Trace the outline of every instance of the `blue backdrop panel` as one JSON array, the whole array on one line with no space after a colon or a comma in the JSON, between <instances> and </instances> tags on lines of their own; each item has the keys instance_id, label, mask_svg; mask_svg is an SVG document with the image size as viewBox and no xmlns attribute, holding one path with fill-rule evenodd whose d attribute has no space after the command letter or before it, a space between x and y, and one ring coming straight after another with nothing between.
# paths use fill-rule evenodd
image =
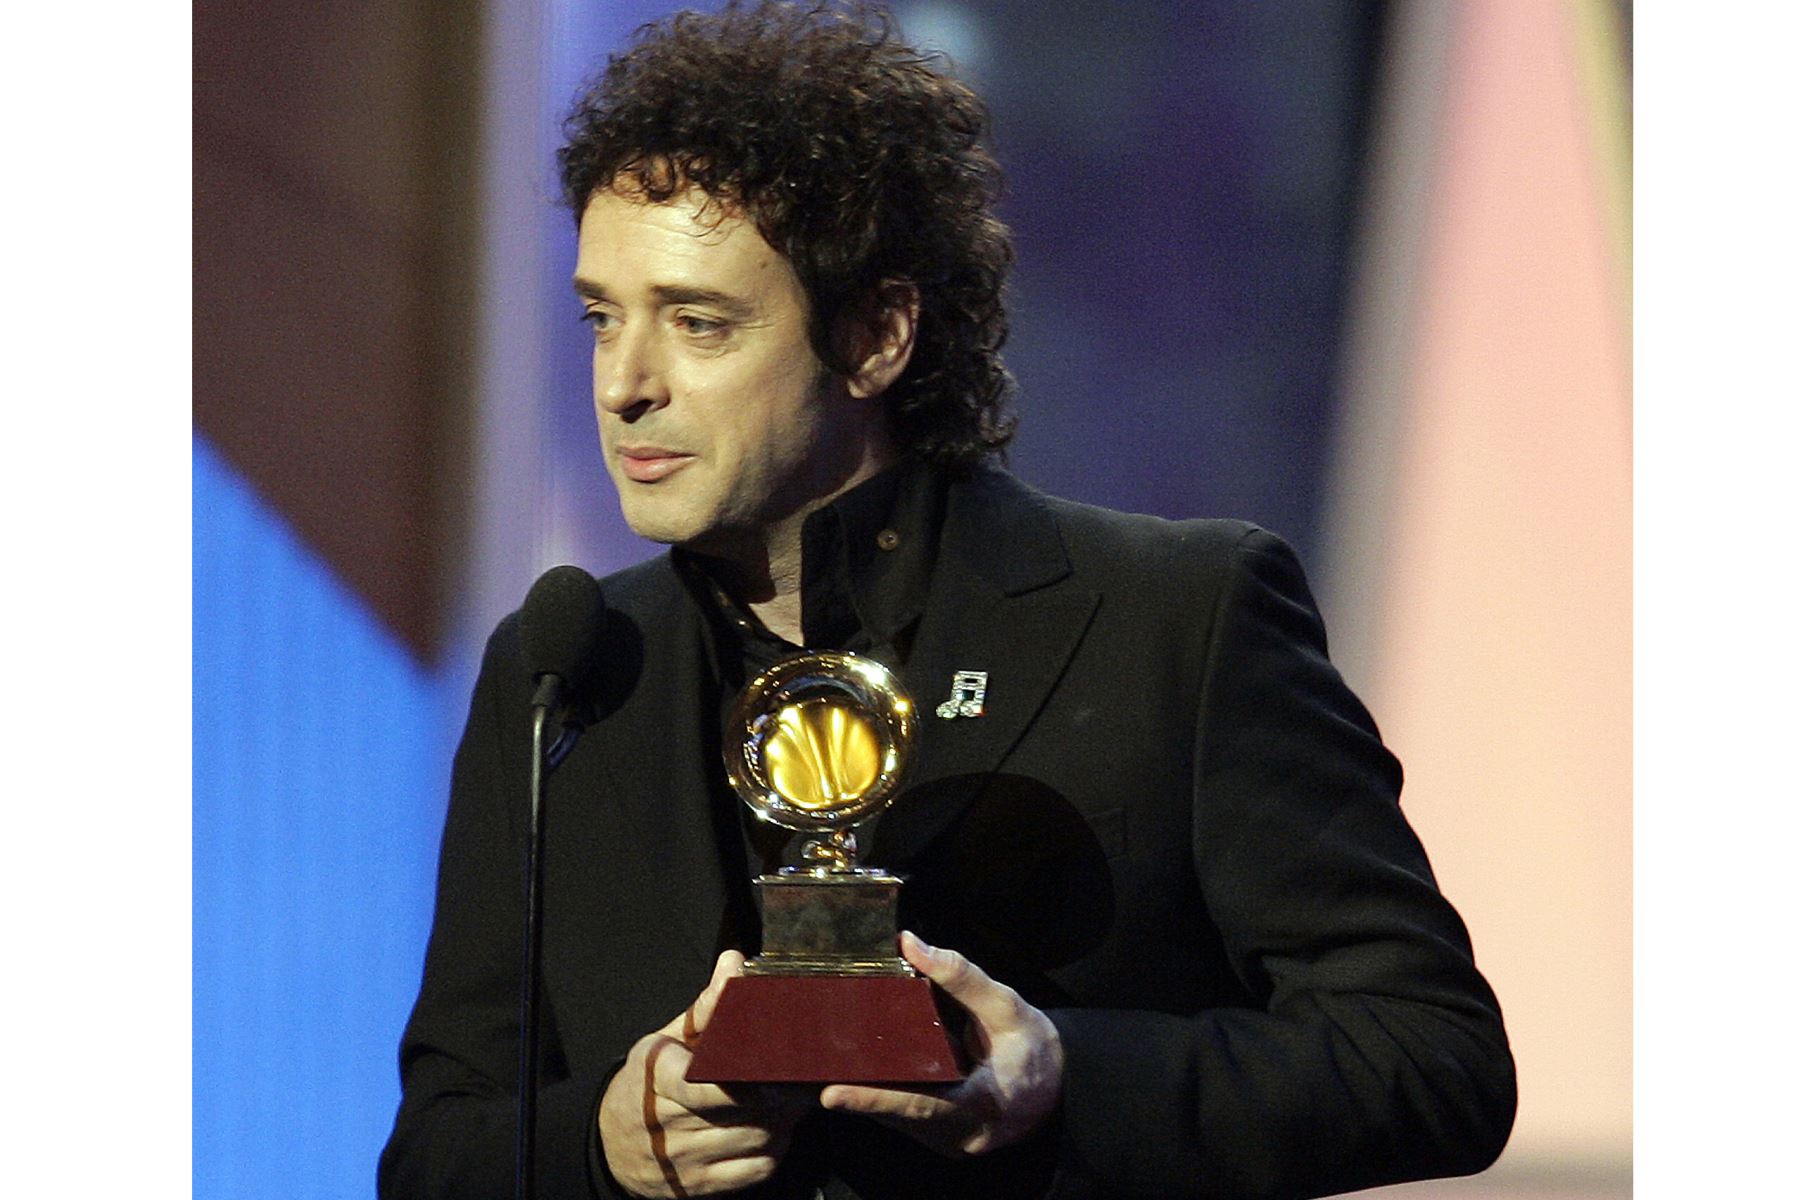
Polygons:
<instances>
[{"instance_id":1,"label":"blue backdrop panel","mask_svg":"<svg viewBox=\"0 0 1800 1200\"><path fill-rule=\"evenodd\" d=\"M430 913L435 854L448 771L430 679L209 447L197 440L194 447L193 1113L194 1195L198 1198L371 1196L375 1160L399 1099L394 1049L416 987Z\"/></svg>"}]
</instances>

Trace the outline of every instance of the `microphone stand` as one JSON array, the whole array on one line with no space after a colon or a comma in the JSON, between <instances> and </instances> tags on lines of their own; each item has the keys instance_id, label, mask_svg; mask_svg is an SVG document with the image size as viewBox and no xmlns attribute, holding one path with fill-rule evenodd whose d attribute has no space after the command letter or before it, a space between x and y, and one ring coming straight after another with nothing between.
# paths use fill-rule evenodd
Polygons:
<instances>
[{"instance_id":1,"label":"microphone stand","mask_svg":"<svg viewBox=\"0 0 1800 1200\"><path fill-rule=\"evenodd\" d=\"M521 993L521 1027L516 1168L516 1200L535 1200L535 1138L539 1068L542 887L544 736L552 699L561 682L555 675L542 676L532 706L531 761L525 869L525 923Z\"/></svg>"}]
</instances>

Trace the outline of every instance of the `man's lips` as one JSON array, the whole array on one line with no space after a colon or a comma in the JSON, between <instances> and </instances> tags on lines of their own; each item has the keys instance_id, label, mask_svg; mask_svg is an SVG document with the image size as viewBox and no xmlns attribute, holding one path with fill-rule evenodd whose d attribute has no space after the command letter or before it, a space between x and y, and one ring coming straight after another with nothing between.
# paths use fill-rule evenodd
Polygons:
<instances>
[{"instance_id":1,"label":"man's lips","mask_svg":"<svg viewBox=\"0 0 1800 1200\"><path fill-rule=\"evenodd\" d=\"M631 481L645 483L661 480L693 460L693 455L661 447L622 447L618 452L623 473Z\"/></svg>"}]
</instances>

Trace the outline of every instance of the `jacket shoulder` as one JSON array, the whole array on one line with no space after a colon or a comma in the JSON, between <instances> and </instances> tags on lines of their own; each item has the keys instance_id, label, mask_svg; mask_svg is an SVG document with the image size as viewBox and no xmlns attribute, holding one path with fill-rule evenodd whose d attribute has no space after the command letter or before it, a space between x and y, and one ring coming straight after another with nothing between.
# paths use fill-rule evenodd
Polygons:
<instances>
[{"instance_id":1,"label":"jacket shoulder","mask_svg":"<svg viewBox=\"0 0 1800 1200\"><path fill-rule=\"evenodd\" d=\"M1247 520L1227 518L1172 519L1148 514L1125 512L1045 495L1044 504L1055 519L1075 571L1100 570L1128 582L1178 579L1189 584L1224 580L1247 562L1267 557L1292 561L1294 553L1280 537Z\"/></svg>"},{"instance_id":2,"label":"jacket shoulder","mask_svg":"<svg viewBox=\"0 0 1800 1200\"><path fill-rule=\"evenodd\" d=\"M1187 586L1226 578L1257 549L1291 561L1294 555L1278 537L1248 521L1216 518L1172 519L1116 510L1045 494L997 466L985 465L959 480L952 489L951 517L945 543L1012 595L1054 581L1070 574L1127 586L1179 583Z\"/></svg>"}]
</instances>

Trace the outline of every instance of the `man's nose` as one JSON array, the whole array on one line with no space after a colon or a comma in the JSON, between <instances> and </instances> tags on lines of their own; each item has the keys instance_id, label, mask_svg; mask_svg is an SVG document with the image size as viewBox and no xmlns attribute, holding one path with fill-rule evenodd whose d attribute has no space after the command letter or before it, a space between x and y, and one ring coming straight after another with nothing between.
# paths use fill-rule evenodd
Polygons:
<instances>
[{"instance_id":1,"label":"man's nose","mask_svg":"<svg viewBox=\"0 0 1800 1200\"><path fill-rule=\"evenodd\" d=\"M664 375L661 351L650 328L623 329L611 343L596 346L594 361L596 407L602 411L630 418L666 403L668 396Z\"/></svg>"}]
</instances>

